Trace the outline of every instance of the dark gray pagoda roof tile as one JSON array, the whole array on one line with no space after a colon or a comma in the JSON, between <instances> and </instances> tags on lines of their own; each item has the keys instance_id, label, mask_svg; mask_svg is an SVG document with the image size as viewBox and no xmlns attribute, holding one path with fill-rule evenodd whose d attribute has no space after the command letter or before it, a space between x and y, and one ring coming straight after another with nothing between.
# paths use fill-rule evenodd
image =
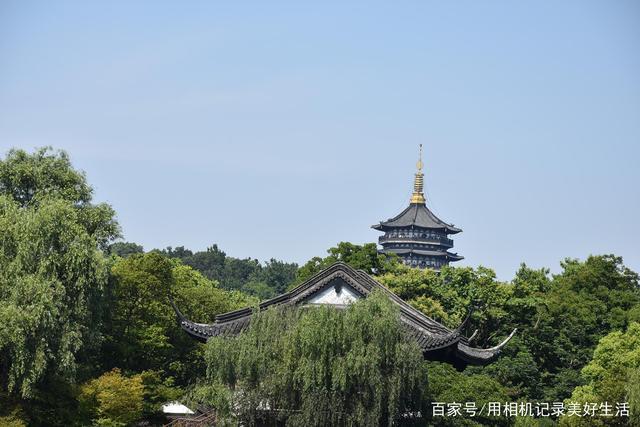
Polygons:
<instances>
[{"instance_id":1,"label":"dark gray pagoda roof tile","mask_svg":"<svg viewBox=\"0 0 640 427\"><path fill-rule=\"evenodd\" d=\"M488 364L497 358L506 344L510 341L517 331L515 328L506 339L496 346L485 349L473 347L470 346L468 340L462 338L457 344L457 354L459 358L469 364L482 365Z\"/></svg>"},{"instance_id":2,"label":"dark gray pagoda roof tile","mask_svg":"<svg viewBox=\"0 0 640 427\"><path fill-rule=\"evenodd\" d=\"M439 229L444 230L449 234L453 234L461 232L462 230L446 223L433 214L423 203L411 203L409 206L396 216L388 220L372 226L372 228L379 230L383 230L387 228L401 228L413 226L428 229Z\"/></svg>"},{"instance_id":3,"label":"dark gray pagoda roof tile","mask_svg":"<svg viewBox=\"0 0 640 427\"><path fill-rule=\"evenodd\" d=\"M394 253L399 254L407 254L411 253L419 255L439 257L442 256L446 257L451 260L460 260L465 258L462 256L445 251L435 251L416 249L412 249L386 248L385 251Z\"/></svg>"}]
</instances>

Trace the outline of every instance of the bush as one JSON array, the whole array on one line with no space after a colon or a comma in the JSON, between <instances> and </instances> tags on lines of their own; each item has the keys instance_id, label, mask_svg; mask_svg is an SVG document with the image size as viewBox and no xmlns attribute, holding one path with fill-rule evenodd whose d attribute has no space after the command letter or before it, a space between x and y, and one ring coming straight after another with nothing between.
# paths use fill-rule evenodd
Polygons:
<instances>
[{"instance_id":1,"label":"bush","mask_svg":"<svg viewBox=\"0 0 640 427\"><path fill-rule=\"evenodd\" d=\"M81 387L81 392L79 398L84 413L94 420L94 424L102 426L116 426L129 424L137 420L142 416L144 389L142 375L136 375L128 378L121 374L120 370L116 368L89 382Z\"/></svg>"}]
</instances>

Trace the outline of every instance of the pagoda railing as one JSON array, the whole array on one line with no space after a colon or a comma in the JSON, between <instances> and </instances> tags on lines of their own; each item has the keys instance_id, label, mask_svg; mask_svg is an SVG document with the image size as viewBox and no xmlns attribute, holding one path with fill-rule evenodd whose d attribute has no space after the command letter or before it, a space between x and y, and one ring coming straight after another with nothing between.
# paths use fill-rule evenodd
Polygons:
<instances>
[{"instance_id":1,"label":"pagoda railing","mask_svg":"<svg viewBox=\"0 0 640 427\"><path fill-rule=\"evenodd\" d=\"M405 236L401 237L397 236L391 236L383 235L378 238L379 243L393 242L400 243L404 242L409 243L428 243L439 244L450 247L453 247L453 240L448 238L442 237L431 237Z\"/></svg>"}]
</instances>

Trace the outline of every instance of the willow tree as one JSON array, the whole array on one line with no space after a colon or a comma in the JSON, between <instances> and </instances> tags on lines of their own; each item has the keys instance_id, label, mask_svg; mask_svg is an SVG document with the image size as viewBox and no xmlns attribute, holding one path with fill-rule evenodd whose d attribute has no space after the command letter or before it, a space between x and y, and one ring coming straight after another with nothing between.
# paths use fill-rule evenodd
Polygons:
<instances>
[{"instance_id":1,"label":"willow tree","mask_svg":"<svg viewBox=\"0 0 640 427\"><path fill-rule=\"evenodd\" d=\"M38 383L49 374L72 380L77 369L77 359L82 350L98 344L99 332L99 305L108 270L101 252L119 231L112 209L107 204L92 204L92 189L87 183L84 174L74 169L67 155L45 148L30 154L22 150L12 150L0 162L0 392L10 392L23 397L30 397Z\"/></svg>"},{"instance_id":2,"label":"willow tree","mask_svg":"<svg viewBox=\"0 0 640 427\"><path fill-rule=\"evenodd\" d=\"M207 385L199 389L197 394L200 398L207 397L222 412L226 409L247 423L283 422L289 425L388 425L402 418L409 419L425 412L427 378L425 362L417 344L407 336L400 322L398 309L383 295L374 293L365 300L357 302L343 310L327 306L308 308L285 308L273 309L254 315L248 329L235 338L216 338L209 341L206 351L207 368Z\"/></svg>"}]
</instances>

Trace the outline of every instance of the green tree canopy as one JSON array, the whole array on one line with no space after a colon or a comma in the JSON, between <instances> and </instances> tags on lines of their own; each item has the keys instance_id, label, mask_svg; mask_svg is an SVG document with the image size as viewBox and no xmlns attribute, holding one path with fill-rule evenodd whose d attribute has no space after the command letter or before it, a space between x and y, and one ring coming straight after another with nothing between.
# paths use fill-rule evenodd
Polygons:
<instances>
[{"instance_id":1,"label":"green tree canopy","mask_svg":"<svg viewBox=\"0 0 640 427\"><path fill-rule=\"evenodd\" d=\"M615 407L616 403L632 401L633 421L640 421L640 408L636 406L639 402L634 401L640 392L640 384L637 380L640 372L640 323L633 322L625 332L617 331L610 333L600 340L593 354L593 359L581 370L581 376L585 384L575 388L567 402L578 402L581 406L587 403L597 403L608 402L612 407L612 412L615 413ZM629 419L625 417L608 419L593 418L581 419L577 417L565 417L561 420L560 425L575 426L622 425L627 423Z\"/></svg>"},{"instance_id":2,"label":"green tree canopy","mask_svg":"<svg viewBox=\"0 0 640 427\"><path fill-rule=\"evenodd\" d=\"M280 261L273 258L263 264L256 259L248 258L241 259L228 256L215 244L203 251L194 252L181 246L175 248L169 247L161 252L171 258L176 258L200 272L206 277L219 283L223 289L240 290L263 299L269 298L285 291L290 284L295 280L298 268L297 264Z\"/></svg>"},{"instance_id":3,"label":"green tree canopy","mask_svg":"<svg viewBox=\"0 0 640 427\"><path fill-rule=\"evenodd\" d=\"M559 274L554 276L548 290L544 295L543 304L539 305L534 318L526 326L523 336L539 368L545 374L540 378L546 399L566 399L575 387L581 383L579 372L592 358L593 352L600 339L613 330L624 329L629 323L634 309L640 302L640 294L638 284L638 275L624 266L621 258L610 255L602 256L591 256L584 262L569 259L562 263L563 271Z\"/></svg>"},{"instance_id":4,"label":"green tree canopy","mask_svg":"<svg viewBox=\"0 0 640 427\"><path fill-rule=\"evenodd\" d=\"M375 243L367 243L363 245L359 245L348 242L340 242L337 246L329 248L327 251L329 255L323 258L316 256L299 268L295 282L289 286L290 288L305 281L312 276L336 262L340 261L350 265L354 268L363 270L369 274L376 275L380 275L394 270L399 265L398 256L379 253Z\"/></svg>"},{"instance_id":5,"label":"green tree canopy","mask_svg":"<svg viewBox=\"0 0 640 427\"><path fill-rule=\"evenodd\" d=\"M125 258L133 254L140 253L144 253L143 246L130 242L116 242L109 245L108 249L108 253L120 257Z\"/></svg>"},{"instance_id":6,"label":"green tree canopy","mask_svg":"<svg viewBox=\"0 0 640 427\"><path fill-rule=\"evenodd\" d=\"M623 328L638 317L640 302L638 275L624 266L621 258L610 255L600 255L582 261L567 259L562 264L563 272L551 277L546 269L534 270L523 264L510 284L496 281L494 272L487 268L445 267L438 273L431 270L419 270L401 266L378 278L382 283L419 310L451 327L458 327L470 305L478 307L471 319L468 334L477 329L475 340L481 346L492 346L514 328L519 330L517 336L504 350L500 358L482 371L501 381L513 398L527 397L551 401L566 398L581 381L579 371L590 359L594 349L600 338L613 330ZM478 373L480 368L468 367L469 373Z\"/></svg>"},{"instance_id":7,"label":"green tree canopy","mask_svg":"<svg viewBox=\"0 0 640 427\"><path fill-rule=\"evenodd\" d=\"M103 288L107 280L108 267L101 251L119 232L113 210L106 204L91 204L91 189L86 182L84 174L73 169L66 154L41 148L32 155L18 149L10 151L5 159L0 161L0 389L16 392L25 397L31 396L34 388L46 374L57 374L69 379L74 379L82 349L96 348L100 338L100 305Z\"/></svg>"},{"instance_id":8,"label":"green tree canopy","mask_svg":"<svg viewBox=\"0 0 640 427\"><path fill-rule=\"evenodd\" d=\"M511 400L507 388L494 378L482 373L471 374L458 372L451 365L432 361L428 365L430 402L440 402L449 403L456 402L463 405L467 402L474 402L477 408L488 407L489 402L507 402ZM437 426L480 426L489 425L494 426L511 425L510 421L506 418L494 416L488 416L486 409L483 414L478 410L475 416L471 417L466 412L462 411L462 417L437 417L430 420Z\"/></svg>"},{"instance_id":9,"label":"green tree canopy","mask_svg":"<svg viewBox=\"0 0 640 427\"><path fill-rule=\"evenodd\" d=\"M91 203L93 189L88 184L84 173L76 170L72 166L69 156L63 151L55 151L48 146L37 150L31 154L23 150L13 149L8 152L5 159L0 162L0 192L12 199L22 207L37 203L46 197L60 199L79 205Z\"/></svg>"},{"instance_id":10,"label":"green tree canopy","mask_svg":"<svg viewBox=\"0 0 640 427\"><path fill-rule=\"evenodd\" d=\"M139 419L142 415L144 390L142 375L135 375L131 377L126 377L122 375L119 369L114 369L90 381L82 386L79 398L82 410L89 420L93 420L94 425L107 425L124 427Z\"/></svg>"},{"instance_id":11,"label":"green tree canopy","mask_svg":"<svg viewBox=\"0 0 640 427\"><path fill-rule=\"evenodd\" d=\"M184 384L204 369L199 345L184 333L177 324L176 317L168 298L171 294L184 313L197 322L212 322L217 314L253 304L254 300L243 294L218 288L217 283L206 278L198 272L176 260L172 260L157 251L143 254L134 254L116 261L111 271L109 310L104 351L104 368L119 367L128 372L157 371L176 378L178 384Z\"/></svg>"},{"instance_id":12,"label":"green tree canopy","mask_svg":"<svg viewBox=\"0 0 640 427\"><path fill-rule=\"evenodd\" d=\"M329 306L310 309L273 309L254 315L249 328L236 338L210 338L206 351L208 388L219 391L221 386L229 387L226 395L232 402L220 405L220 392L209 398L221 408L236 408L240 419L247 423L276 418L290 425L316 426L327 425L385 425L397 421L401 415L424 410L427 383L426 370L421 351L415 342L407 336L399 321L399 311L385 296L376 292L366 299L353 304L343 311Z\"/></svg>"}]
</instances>

